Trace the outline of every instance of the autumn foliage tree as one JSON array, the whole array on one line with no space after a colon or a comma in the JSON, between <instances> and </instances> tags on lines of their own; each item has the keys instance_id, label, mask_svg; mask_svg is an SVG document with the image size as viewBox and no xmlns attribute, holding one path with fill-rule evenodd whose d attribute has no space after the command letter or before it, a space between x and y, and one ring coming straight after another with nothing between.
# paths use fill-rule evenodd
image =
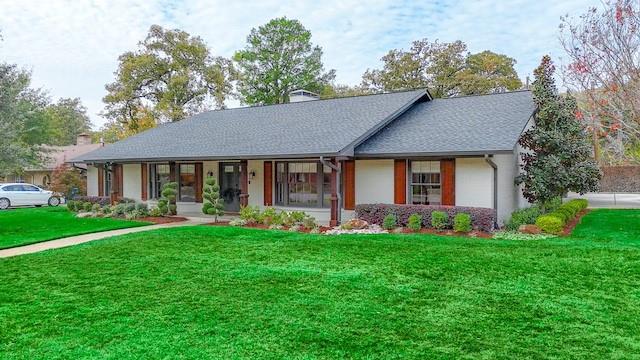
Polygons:
<instances>
[{"instance_id":1,"label":"autumn foliage tree","mask_svg":"<svg viewBox=\"0 0 640 360\"><path fill-rule=\"evenodd\" d=\"M555 68L549 56L544 56L540 65L534 72L533 93L534 101L538 109L535 118L535 125L521 136L519 142L527 151L522 154L522 172L516 177L516 184L524 184L523 194L530 202L544 204L554 198L562 196L569 191L583 193L597 190L600 172L595 161L584 125L575 117L578 112L575 99L569 95L559 95L555 83L554 76Z\"/></svg>"},{"instance_id":2,"label":"autumn foliage tree","mask_svg":"<svg viewBox=\"0 0 640 360\"><path fill-rule=\"evenodd\" d=\"M563 16L560 28L560 38L569 60L563 71L566 85L578 93L580 102L582 120L587 124L594 140L596 156L602 154L608 160L614 162L629 160L640 161L640 2L625 0L603 2L604 9L591 8L577 19ZM601 153L600 145L604 146Z\"/></svg>"},{"instance_id":3,"label":"autumn foliage tree","mask_svg":"<svg viewBox=\"0 0 640 360\"><path fill-rule=\"evenodd\" d=\"M55 168L52 174L50 189L55 192L61 193L68 198L70 198L74 195L82 195L86 194L86 182L78 170L75 169L66 164L62 164Z\"/></svg>"}]
</instances>

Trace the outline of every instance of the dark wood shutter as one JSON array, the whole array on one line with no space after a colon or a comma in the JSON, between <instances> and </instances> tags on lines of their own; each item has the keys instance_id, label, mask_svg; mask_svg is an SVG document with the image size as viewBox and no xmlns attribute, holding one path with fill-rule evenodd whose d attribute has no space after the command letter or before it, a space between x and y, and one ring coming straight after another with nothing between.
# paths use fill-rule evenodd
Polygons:
<instances>
[{"instance_id":1,"label":"dark wood shutter","mask_svg":"<svg viewBox=\"0 0 640 360\"><path fill-rule=\"evenodd\" d=\"M347 160L343 162L343 182L344 210L355 210L355 160Z\"/></svg>"},{"instance_id":2,"label":"dark wood shutter","mask_svg":"<svg viewBox=\"0 0 640 360\"><path fill-rule=\"evenodd\" d=\"M141 200L145 202L148 198L148 189L149 185L148 178L148 166L146 163L142 163L141 166Z\"/></svg>"},{"instance_id":3,"label":"dark wood shutter","mask_svg":"<svg viewBox=\"0 0 640 360\"><path fill-rule=\"evenodd\" d=\"M442 205L446 205L453 206L455 205L455 159L446 159L440 161L442 201Z\"/></svg>"},{"instance_id":4,"label":"dark wood shutter","mask_svg":"<svg viewBox=\"0 0 640 360\"><path fill-rule=\"evenodd\" d=\"M272 206L273 204L273 163L270 161L264 161L264 179L263 184L264 188L263 190L264 198L263 202L264 206Z\"/></svg>"},{"instance_id":5,"label":"dark wood shutter","mask_svg":"<svg viewBox=\"0 0 640 360\"><path fill-rule=\"evenodd\" d=\"M202 193L203 189L203 163L199 162L200 163L195 163L195 198L197 203L202 203L203 201Z\"/></svg>"},{"instance_id":6,"label":"dark wood shutter","mask_svg":"<svg viewBox=\"0 0 640 360\"><path fill-rule=\"evenodd\" d=\"M102 197L105 196L104 191L104 184L105 178L103 165L101 163L97 168L98 174L97 172L98 188L98 196Z\"/></svg>"},{"instance_id":7,"label":"dark wood shutter","mask_svg":"<svg viewBox=\"0 0 640 360\"><path fill-rule=\"evenodd\" d=\"M110 197L111 195L111 202L116 203L123 198L123 168L122 164L112 164L112 171L111 188L112 186Z\"/></svg>"},{"instance_id":8,"label":"dark wood shutter","mask_svg":"<svg viewBox=\"0 0 640 360\"><path fill-rule=\"evenodd\" d=\"M407 167L406 160L402 159L398 159L394 161L394 204L406 204L407 184Z\"/></svg>"}]
</instances>

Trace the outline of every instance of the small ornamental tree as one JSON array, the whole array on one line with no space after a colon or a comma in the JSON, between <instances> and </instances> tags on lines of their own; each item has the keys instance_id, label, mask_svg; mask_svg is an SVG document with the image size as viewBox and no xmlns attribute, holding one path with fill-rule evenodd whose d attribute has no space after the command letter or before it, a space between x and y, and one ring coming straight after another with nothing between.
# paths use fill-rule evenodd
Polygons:
<instances>
[{"instance_id":1,"label":"small ornamental tree","mask_svg":"<svg viewBox=\"0 0 640 360\"><path fill-rule=\"evenodd\" d=\"M162 215L176 215L177 211L176 201L177 193L177 186L178 186L176 182L169 182L163 185L161 193L161 197L158 202L158 208Z\"/></svg>"},{"instance_id":2,"label":"small ornamental tree","mask_svg":"<svg viewBox=\"0 0 640 360\"><path fill-rule=\"evenodd\" d=\"M203 205L202 210L204 214L212 215L215 216L215 223L218 219L218 216L222 216L224 213L224 204L223 199L220 198L220 187L218 186L214 177L207 177L205 181L205 185L203 191Z\"/></svg>"},{"instance_id":3,"label":"small ornamental tree","mask_svg":"<svg viewBox=\"0 0 640 360\"><path fill-rule=\"evenodd\" d=\"M523 196L533 203L539 203L544 208L546 203L571 191L581 193L597 191L600 175L585 128L576 116L578 112L575 99L570 95L559 96L555 85L554 74L555 68L549 56L544 56L540 65L534 72L533 95L538 111L535 117L535 126L525 132L518 141L527 151L522 154L521 174L516 177L516 184L524 184Z\"/></svg>"},{"instance_id":4,"label":"small ornamental tree","mask_svg":"<svg viewBox=\"0 0 640 360\"><path fill-rule=\"evenodd\" d=\"M78 196L86 195L86 182L81 175L80 172L72 168L66 164L61 164L53 170L50 188L52 191L63 194L67 199L71 199L72 195L80 195ZM72 194L74 188L77 189L76 193Z\"/></svg>"}]
</instances>

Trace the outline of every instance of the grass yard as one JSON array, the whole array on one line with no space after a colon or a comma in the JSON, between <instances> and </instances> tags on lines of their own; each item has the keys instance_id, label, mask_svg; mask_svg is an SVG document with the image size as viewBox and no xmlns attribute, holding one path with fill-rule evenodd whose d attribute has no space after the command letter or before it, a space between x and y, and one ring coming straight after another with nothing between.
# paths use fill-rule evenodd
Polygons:
<instances>
[{"instance_id":1,"label":"grass yard","mask_svg":"<svg viewBox=\"0 0 640 360\"><path fill-rule=\"evenodd\" d=\"M183 227L128 235L67 248L0 260L0 358L33 359L92 358L126 359L155 358L337 359L342 358L610 358L631 358L640 355L640 211L602 211L591 212L571 237L540 241L506 241L444 237L429 235L326 236L225 227Z\"/></svg>"},{"instance_id":2,"label":"grass yard","mask_svg":"<svg viewBox=\"0 0 640 360\"><path fill-rule=\"evenodd\" d=\"M118 219L102 218L77 218L64 207L44 207L42 208L23 208L0 211L0 249L30 244L64 237L96 232L147 225L148 223Z\"/></svg>"}]
</instances>

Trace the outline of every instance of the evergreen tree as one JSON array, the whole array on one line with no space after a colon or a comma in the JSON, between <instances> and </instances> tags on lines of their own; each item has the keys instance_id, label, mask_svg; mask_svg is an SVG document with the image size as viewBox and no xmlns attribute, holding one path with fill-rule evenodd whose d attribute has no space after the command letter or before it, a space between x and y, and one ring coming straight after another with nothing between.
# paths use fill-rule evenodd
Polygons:
<instances>
[{"instance_id":1,"label":"evergreen tree","mask_svg":"<svg viewBox=\"0 0 640 360\"><path fill-rule=\"evenodd\" d=\"M578 112L575 99L570 95L562 96L558 94L553 75L555 68L549 56L544 56L540 65L534 72L533 95L538 111L535 117L535 126L528 130L520 137L519 144L529 151L522 155L523 164L521 167L523 171L516 179L516 184L524 184L523 195L531 202L537 202L543 205L551 199L562 196L568 191L583 193L597 190L600 172L593 157L592 148L584 126L577 118Z\"/></svg>"},{"instance_id":2,"label":"evergreen tree","mask_svg":"<svg viewBox=\"0 0 640 360\"><path fill-rule=\"evenodd\" d=\"M204 214L212 215L215 216L215 220L217 223L218 216L222 216L224 213L223 209L224 205L223 201L220 197L220 187L218 186L214 177L207 177L203 191L203 205L202 210Z\"/></svg>"}]
</instances>

